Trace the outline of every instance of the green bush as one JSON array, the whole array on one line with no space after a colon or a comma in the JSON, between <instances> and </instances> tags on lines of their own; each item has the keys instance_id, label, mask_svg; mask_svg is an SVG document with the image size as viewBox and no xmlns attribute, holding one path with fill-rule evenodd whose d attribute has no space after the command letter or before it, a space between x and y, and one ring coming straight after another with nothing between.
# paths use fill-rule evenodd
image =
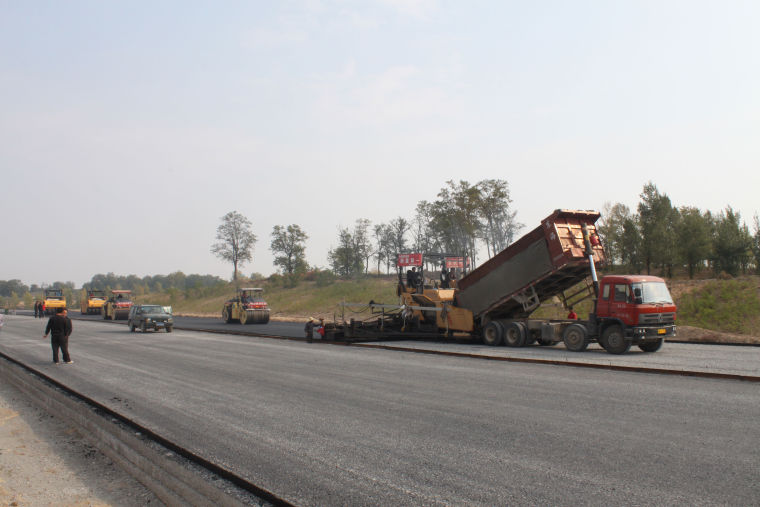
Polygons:
<instances>
[{"instance_id":1,"label":"green bush","mask_svg":"<svg viewBox=\"0 0 760 507\"><path fill-rule=\"evenodd\" d=\"M314 278L317 287L326 287L335 283L336 277L332 271L328 270L319 270L315 272Z\"/></svg>"}]
</instances>

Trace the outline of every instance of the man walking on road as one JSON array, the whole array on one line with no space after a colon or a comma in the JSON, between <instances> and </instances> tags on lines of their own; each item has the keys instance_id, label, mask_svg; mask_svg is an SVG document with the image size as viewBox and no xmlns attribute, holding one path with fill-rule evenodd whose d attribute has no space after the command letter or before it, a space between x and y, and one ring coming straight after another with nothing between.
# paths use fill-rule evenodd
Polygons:
<instances>
[{"instance_id":1,"label":"man walking on road","mask_svg":"<svg viewBox=\"0 0 760 507\"><path fill-rule=\"evenodd\" d=\"M49 318L43 338L45 338L51 333L51 344L53 352L53 362L57 365L59 361L58 356L59 347L62 353L63 362L68 364L74 363L70 358L68 347L68 343L69 337L72 331L72 326L71 321L67 316L67 310L64 308L58 308L55 315Z\"/></svg>"}]
</instances>

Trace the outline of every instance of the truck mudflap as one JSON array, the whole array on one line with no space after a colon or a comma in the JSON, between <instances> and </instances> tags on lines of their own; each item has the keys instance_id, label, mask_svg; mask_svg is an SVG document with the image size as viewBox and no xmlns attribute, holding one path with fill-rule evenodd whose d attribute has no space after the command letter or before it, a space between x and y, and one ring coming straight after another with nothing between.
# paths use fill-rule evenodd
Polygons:
<instances>
[{"instance_id":1,"label":"truck mudflap","mask_svg":"<svg viewBox=\"0 0 760 507\"><path fill-rule=\"evenodd\" d=\"M627 335L633 339L634 343L641 341L654 340L665 338L676 337L676 325L663 325L661 326L637 326L629 328Z\"/></svg>"}]
</instances>

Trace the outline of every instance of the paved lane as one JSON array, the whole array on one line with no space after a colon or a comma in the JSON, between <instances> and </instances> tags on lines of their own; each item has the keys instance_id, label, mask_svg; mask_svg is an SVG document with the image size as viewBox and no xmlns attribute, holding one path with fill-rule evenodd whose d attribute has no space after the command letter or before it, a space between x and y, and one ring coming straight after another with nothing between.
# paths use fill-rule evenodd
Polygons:
<instances>
[{"instance_id":1,"label":"paved lane","mask_svg":"<svg viewBox=\"0 0 760 507\"><path fill-rule=\"evenodd\" d=\"M543 347L536 345L520 348L486 346L476 340L459 342L423 340L390 340L379 342L366 342L371 345L385 345L412 350L423 350L506 358L538 359L543 360L629 367L715 373L760 377L760 346L665 343L662 349L655 353L646 353L634 346L626 355L610 355L597 344L591 344L586 352L580 353L570 352L561 343L551 347ZM220 319L185 317L177 317L177 326L189 329L211 329L217 331L249 333L300 338L304 336L302 323L272 321L265 325L254 325L226 324ZM93 316L89 316L89 320L98 320Z\"/></svg>"},{"instance_id":2,"label":"paved lane","mask_svg":"<svg viewBox=\"0 0 760 507\"><path fill-rule=\"evenodd\" d=\"M238 323L226 323L220 318L188 317L175 316L174 318L176 327L191 329L201 329L218 331L260 334L298 338L304 338L304 326L305 322L301 323L293 322L282 322L270 320L268 324L254 324L242 325ZM104 322L101 316L95 315L82 315L77 311L70 311L69 316L77 320L85 320L95 322ZM126 324L126 321L116 321L116 323Z\"/></svg>"},{"instance_id":3,"label":"paved lane","mask_svg":"<svg viewBox=\"0 0 760 507\"><path fill-rule=\"evenodd\" d=\"M612 372L393 352L381 350L180 331L172 333L129 333L125 328L101 322L78 322L72 342L73 366L50 366L48 342L41 339L43 323L29 318L11 317L0 335L0 350L23 360L122 413L285 498L302 505L416 505L595 504L750 505L760 499L760 424L760 389L756 383Z\"/></svg>"}]
</instances>

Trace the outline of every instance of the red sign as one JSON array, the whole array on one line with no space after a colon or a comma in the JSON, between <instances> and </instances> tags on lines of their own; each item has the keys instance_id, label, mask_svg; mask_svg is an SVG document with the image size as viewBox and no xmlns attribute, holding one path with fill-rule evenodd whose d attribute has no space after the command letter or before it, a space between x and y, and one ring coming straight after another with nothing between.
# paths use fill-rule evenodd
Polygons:
<instances>
[{"instance_id":1,"label":"red sign","mask_svg":"<svg viewBox=\"0 0 760 507\"><path fill-rule=\"evenodd\" d=\"M453 268L464 269L464 261L463 257L445 257L445 267L448 269Z\"/></svg>"},{"instance_id":2,"label":"red sign","mask_svg":"<svg viewBox=\"0 0 760 507\"><path fill-rule=\"evenodd\" d=\"M401 267L412 266L422 266L422 253L414 253L412 254L398 254L397 262L397 266Z\"/></svg>"}]
</instances>

